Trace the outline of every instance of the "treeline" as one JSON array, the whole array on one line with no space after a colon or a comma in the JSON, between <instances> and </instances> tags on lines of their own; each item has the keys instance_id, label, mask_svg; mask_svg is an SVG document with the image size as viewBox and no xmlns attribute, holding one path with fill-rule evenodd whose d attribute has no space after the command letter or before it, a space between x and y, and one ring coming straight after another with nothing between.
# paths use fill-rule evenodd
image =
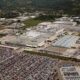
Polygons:
<instances>
[{"instance_id":1,"label":"treeline","mask_svg":"<svg viewBox=\"0 0 80 80\"><path fill-rule=\"evenodd\" d=\"M57 15L51 14L45 14L47 15L40 14L39 16L35 18L35 20L48 21L52 21L56 19L54 18L59 18L63 16L61 14Z\"/></svg>"},{"instance_id":2,"label":"treeline","mask_svg":"<svg viewBox=\"0 0 80 80\"><path fill-rule=\"evenodd\" d=\"M19 13L17 12L11 12L13 11L6 12L2 11L4 12L0 12L0 18L14 18L19 16Z\"/></svg>"},{"instance_id":3,"label":"treeline","mask_svg":"<svg viewBox=\"0 0 80 80\"><path fill-rule=\"evenodd\" d=\"M25 1L21 0L0 0L0 9L7 11L12 10L17 10L21 12L28 11L37 11L35 10L41 11L39 10L44 11L51 11L49 12L53 11L55 12L62 11L63 11L63 14L76 15L80 15L80 0L23 0Z\"/></svg>"}]
</instances>

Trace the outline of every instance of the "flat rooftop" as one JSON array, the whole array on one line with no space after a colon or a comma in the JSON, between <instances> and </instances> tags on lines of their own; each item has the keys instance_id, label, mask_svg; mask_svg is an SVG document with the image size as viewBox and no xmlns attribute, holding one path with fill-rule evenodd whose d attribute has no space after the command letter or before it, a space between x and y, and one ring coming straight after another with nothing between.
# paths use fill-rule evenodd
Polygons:
<instances>
[{"instance_id":1,"label":"flat rooftop","mask_svg":"<svg viewBox=\"0 0 80 80\"><path fill-rule=\"evenodd\" d=\"M43 50L47 52L50 52L54 54L55 53L59 55L63 55L61 54L63 53L68 49L64 48L57 47L51 46L48 47L44 49Z\"/></svg>"},{"instance_id":2,"label":"flat rooftop","mask_svg":"<svg viewBox=\"0 0 80 80\"><path fill-rule=\"evenodd\" d=\"M78 66L64 66L66 67L62 67L60 68L61 76L64 78L61 80L80 80L80 67Z\"/></svg>"},{"instance_id":3,"label":"flat rooftop","mask_svg":"<svg viewBox=\"0 0 80 80\"><path fill-rule=\"evenodd\" d=\"M12 43L13 44L25 45L25 46L29 46L29 47L38 47L39 45L43 45L46 39L49 39L50 37L54 35L53 33L42 33L42 32L37 32L36 30L31 30L24 33L22 35L16 36L15 37L11 37L11 36L6 36L6 38L5 37L1 39L2 42L3 40L6 41L7 43ZM8 40L5 39L7 38ZM39 44L42 43L42 44ZM8 38L8 37L10 37ZM10 39L9 39L10 38Z\"/></svg>"},{"instance_id":4,"label":"flat rooftop","mask_svg":"<svg viewBox=\"0 0 80 80\"><path fill-rule=\"evenodd\" d=\"M69 48L73 47L76 42L79 38L78 36L68 35L65 36L59 39L54 43L53 42L53 46L63 47L68 48Z\"/></svg>"}]
</instances>

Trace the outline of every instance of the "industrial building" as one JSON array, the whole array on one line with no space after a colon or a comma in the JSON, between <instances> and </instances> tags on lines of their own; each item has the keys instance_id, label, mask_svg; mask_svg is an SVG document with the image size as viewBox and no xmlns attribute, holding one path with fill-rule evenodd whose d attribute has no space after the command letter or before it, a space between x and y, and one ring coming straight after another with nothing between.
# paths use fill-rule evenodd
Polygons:
<instances>
[{"instance_id":1,"label":"industrial building","mask_svg":"<svg viewBox=\"0 0 80 80\"><path fill-rule=\"evenodd\" d=\"M56 33L60 34L60 30L62 34L63 31L65 29L63 27L58 25L59 24L55 24L52 22L43 22L45 23L40 23L36 28L37 31L47 33ZM58 31L59 31L59 32L58 33Z\"/></svg>"},{"instance_id":2,"label":"industrial building","mask_svg":"<svg viewBox=\"0 0 80 80\"><path fill-rule=\"evenodd\" d=\"M15 33L19 31L16 29L15 30L15 31L12 29L3 29L1 30L0 31L0 35L3 35L14 34L14 31Z\"/></svg>"},{"instance_id":3,"label":"industrial building","mask_svg":"<svg viewBox=\"0 0 80 80\"><path fill-rule=\"evenodd\" d=\"M26 25L24 23L20 23L16 22L14 23L13 23L7 26L6 27L10 29L18 29Z\"/></svg>"},{"instance_id":4,"label":"industrial building","mask_svg":"<svg viewBox=\"0 0 80 80\"><path fill-rule=\"evenodd\" d=\"M56 24L62 25L67 27L70 26L74 26L78 24L72 20L74 19L67 17L62 17L58 19L55 19L57 20L53 23Z\"/></svg>"},{"instance_id":5,"label":"industrial building","mask_svg":"<svg viewBox=\"0 0 80 80\"><path fill-rule=\"evenodd\" d=\"M62 47L68 48L75 47L73 46L77 43L75 42L80 38L78 36L68 35L65 36L57 40L56 42L52 44L53 46Z\"/></svg>"},{"instance_id":6,"label":"industrial building","mask_svg":"<svg viewBox=\"0 0 80 80\"><path fill-rule=\"evenodd\" d=\"M63 55L63 52L64 54L67 49L66 48L62 48L51 46L49 46L44 49L39 50L42 52L47 52L48 54L55 55L60 55L58 56Z\"/></svg>"},{"instance_id":7,"label":"industrial building","mask_svg":"<svg viewBox=\"0 0 80 80\"><path fill-rule=\"evenodd\" d=\"M11 38L8 40L5 39L5 37L1 39L0 38L1 43L6 43L10 44L19 45L30 47L35 47L33 48L44 46L44 45L47 40L51 40L51 41L55 39L57 35L62 34L64 30L65 29L57 26L58 25L53 25L55 24L49 22L49 23L46 24L45 22L46 26L43 25L43 23L38 25L37 28L36 26L34 30L34 28L27 30L29 29L25 30L27 31L22 34L14 36L15 37L11 39ZM11 37L10 35L9 37Z\"/></svg>"},{"instance_id":8,"label":"industrial building","mask_svg":"<svg viewBox=\"0 0 80 80\"><path fill-rule=\"evenodd\" d=\"M80 80L80 67L78 66L64 66L60 68L60 73L62 77L62 80Z\"/></svg>"},{"instance_id":9,"label":"industrial building","mask_svg":"<svg viewBox=\"0 0 80 80\"><path fill-rule=\"evenodd\" d=\"M12 37L10 36L6 36L9 37L10 39L7 38L8 40L5 39L5 37L0 39L1 43L3 42L4 43L8 43L13 44L26 46L30 47L34 47L43 46L46 40L55 34L50 33L52 34L45 33L41 33L34 30L31 30L27 32L22 34L22 35ZM10 37L11 37L12 38L10 38Z\"/></svg>"}]
</instances>

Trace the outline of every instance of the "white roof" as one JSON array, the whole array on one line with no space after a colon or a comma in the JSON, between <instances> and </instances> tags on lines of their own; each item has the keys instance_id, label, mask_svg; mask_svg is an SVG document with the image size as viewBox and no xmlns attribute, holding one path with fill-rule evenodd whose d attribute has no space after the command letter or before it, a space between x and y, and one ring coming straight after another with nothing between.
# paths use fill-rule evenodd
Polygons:
<instances>
[{"instance_id":1,"label":"white roof","mask_svg":"<svg viewBox=\"0 0 80 80\"><path fill-rule=\"evenodd\" d=\"M53 34L47 33L41 33L34 30L30 30L32 31L29 31L19 36L18 36L15 38L11 40L7 41L8 43L17 44L28 46L31 46L36 47L41 43L51 37Z\"/></svg>"},{"instance_id":2,"label":"white roof","mask_svg":"<svg viewBox=\"0 0 80 80\"><path fill-rule=\"evenodd\" d=\"M27 36L33 38L34 38L40 35L40 32L32 31L28 32L27 31Z\"/></svg>"},{"instance_id":3,"label":"white roof","mask_svg":"<svg viewBox=\"0 0 80 80\"><path fill-rule=\"evenodd\" d=\"M71 48L76 42L79 38L78 36L68 35L65 36L56 41L53 45L53 46L64 47Z\"/></svg>"}]
</instances>

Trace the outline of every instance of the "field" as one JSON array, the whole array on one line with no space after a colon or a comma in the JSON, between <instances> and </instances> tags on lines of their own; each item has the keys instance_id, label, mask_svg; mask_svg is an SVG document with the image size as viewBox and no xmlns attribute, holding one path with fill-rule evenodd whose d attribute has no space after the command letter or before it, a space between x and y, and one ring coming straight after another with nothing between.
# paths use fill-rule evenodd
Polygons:
<instances>
[{"instance_id":1,"label":"field","mask_svg":"<svg viewBox=\"0 0 80 80\"><path fill-rule=\"evenodd\" d=\"M28 20L27 20L24 22L26 26L24 27L26 28L35 26L44 21L36 19L30 19Z\"/></svg>"},{"instance_id":2,"label":"field","mask_svg":"<svg viewBox=\"0 0 80 80\"><path fill-rule=\"evenodd\" d=\"M33 19L29 19L23 22L26 24L25 28L32 27L37 25L42 22L49 21L54 21L55 19L56 18L57 18L57 16L55 17L54 15L41 15Z\"/></svg>"}]
</instances>

